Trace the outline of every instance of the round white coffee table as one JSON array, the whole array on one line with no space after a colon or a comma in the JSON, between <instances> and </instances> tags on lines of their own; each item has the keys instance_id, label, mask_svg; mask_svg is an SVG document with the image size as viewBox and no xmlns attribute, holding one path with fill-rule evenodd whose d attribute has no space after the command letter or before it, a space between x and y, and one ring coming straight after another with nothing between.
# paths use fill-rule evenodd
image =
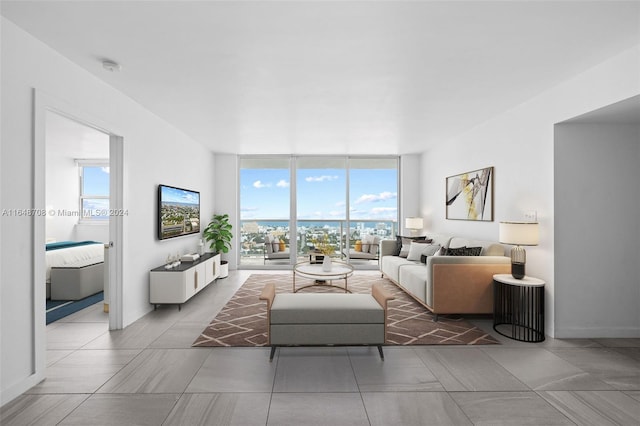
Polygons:
<instances>
[{"instance_id":1,"label":"round white coffee table","mask_svg":"<svg viewBox=\"0 0 640 426\"><path fill-rule=\"evenodd\" d=\"M323 271L323 264L315 264L311 262L301 262L296 264L293 269L293 291L294 293L305 288L315 286L334 287L342 289L346 292L350 292L348 289L348 279L353 273L354 269L351 265L341 262L333 261L330 271ZM311 284L296 288L296 275L314 280L313 284ZM333 280L344 280L344 287L331 284Z\"/></svg>"}]
</instances>

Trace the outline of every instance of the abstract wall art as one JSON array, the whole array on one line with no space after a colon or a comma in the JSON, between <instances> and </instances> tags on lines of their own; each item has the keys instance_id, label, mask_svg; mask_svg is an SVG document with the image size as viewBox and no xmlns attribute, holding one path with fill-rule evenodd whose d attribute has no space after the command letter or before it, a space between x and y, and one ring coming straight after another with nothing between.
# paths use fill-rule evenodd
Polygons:
<instances>
[{"instance_id":1,"label":"abstract wall art","mask_svg":"<svg viewBox=\"0 0 640 426\"><path fill-rule=\"evenodd\" d=\"M488 167L481 169L472 171L452 176L446 178L446 218L456 220L489 221L493 221L493 181L494 167Z\"/></svg>"}]
</instances>

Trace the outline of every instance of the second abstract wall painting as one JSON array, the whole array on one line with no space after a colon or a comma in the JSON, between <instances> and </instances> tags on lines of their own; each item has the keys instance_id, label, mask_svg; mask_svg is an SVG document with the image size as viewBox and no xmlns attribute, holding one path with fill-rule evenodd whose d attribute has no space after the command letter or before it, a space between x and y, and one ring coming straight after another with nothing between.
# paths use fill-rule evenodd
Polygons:
<instances>
[{"instance_id":1,"label":"second abstract wall painting","mask_svg":"<svg viewBox=\"0 0 640 426\"><path fill-rule=\"evenodd\" d=\"M480 221L493 221L493 166L452 176L446 178L446 218L450 219Z\"/></svg>"}]
</instances>

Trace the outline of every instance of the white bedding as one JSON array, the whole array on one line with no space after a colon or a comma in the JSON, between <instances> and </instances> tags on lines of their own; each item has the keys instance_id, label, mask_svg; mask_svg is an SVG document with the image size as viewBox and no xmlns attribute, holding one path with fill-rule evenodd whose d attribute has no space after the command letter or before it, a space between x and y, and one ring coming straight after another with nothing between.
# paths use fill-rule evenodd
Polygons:
<instances>
[{"instance_id":1,"label":"white bedding","mask_svg":"<svg viewBox=\"0 0 640 426\"><path fill-rule=\"evenodd\" d=\"M79 267L98 263L104 261L104 244L98 243L61 249L46 251L46 282L50 283L50 277L51 267Z\"/></svg>"}]
</instances>

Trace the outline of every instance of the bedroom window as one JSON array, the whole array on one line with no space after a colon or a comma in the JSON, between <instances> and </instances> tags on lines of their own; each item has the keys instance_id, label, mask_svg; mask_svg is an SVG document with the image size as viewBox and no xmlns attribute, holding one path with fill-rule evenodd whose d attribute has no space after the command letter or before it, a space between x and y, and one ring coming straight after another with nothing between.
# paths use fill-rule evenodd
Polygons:
<instances>
[{"instance_id":1,"label":"bedroom window","mask_svg":"<svg viewBox=\"0 0 640 426\"><path fill-rule=\"evenodd\" d=\"M86 161L78 160L80 195L79 199L80 221L85 222L100 223L109 220L109 164L108 160L96 160Z\"/></svg>"}]
</instances>

